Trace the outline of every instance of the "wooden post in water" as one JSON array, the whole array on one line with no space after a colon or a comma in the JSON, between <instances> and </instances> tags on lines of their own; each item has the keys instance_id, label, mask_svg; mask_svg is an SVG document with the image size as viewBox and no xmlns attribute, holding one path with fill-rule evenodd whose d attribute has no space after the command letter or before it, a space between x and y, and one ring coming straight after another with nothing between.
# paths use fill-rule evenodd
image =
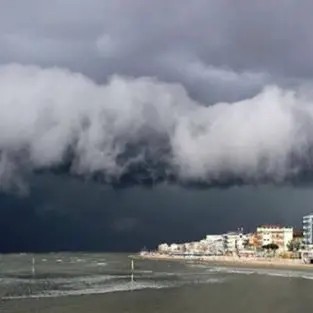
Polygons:
<instances>
[{"instance_id":1,"label":"wooden post in water","mask_svg":"<svg viewBox=\"0 0 313 313\"><path fill-rule=\"evenodd\" d=\"M132 258L131 263L131 286L133 289L134 277L134 261Z\"/></svg>"},{"instance_id":2,"label":"wooden post in water","mask_svg":"<svg viewBox=\"0 0 313 313\"><path fill-rule=\"evenodd\" d=\"M35 263L35 258L33 255L32 260L32 274L33 278L34 278L36 274Z\"/></svg>"}]
</instances>

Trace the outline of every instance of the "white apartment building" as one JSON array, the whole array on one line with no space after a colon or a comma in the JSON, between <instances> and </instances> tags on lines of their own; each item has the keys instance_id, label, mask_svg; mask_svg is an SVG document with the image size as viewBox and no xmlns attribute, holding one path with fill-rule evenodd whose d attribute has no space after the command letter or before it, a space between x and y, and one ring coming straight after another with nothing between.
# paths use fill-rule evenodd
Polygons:
<instances>
[{"instance_id":1,"label":"white apartment building","mask_svg":"<svg viewBox=\"0 0 313 313\"><path fill-rule=\"evenodd\" d=\"M308 248L313 248L313 213L303 217L303 235L304 239L303 242L305 247Z\"/></svg>"},{"instance_id":2,"label":"white apartment building","mask_svg":"<svg viewBox=\"0 0 313 313\"><path fill-rule=\"evenodd\" d=\"M204 240L208 242L213 242L219 240L221 240L223 237L223 235L219 234L215 235L206 235L206 236Z\"/></svg>"},{"instance_id":3,"label":"white apartment building","mask_svg":"<svg viewBox=\"0 0 313 313\"><path fill-rule=\"evenodd\" d=\"M277 245L281 251L286 251L288 250L287 246L289 242L293 239L293 228L291 227L283 227L275 225L265 225L257 228L258 246L261 247L272 243Z\"/></svg>"},{"instance_id":4,"label":"white apartment building","mask_svg":"<svg viewBox=\"0 0 313 313\"><path fill-rule=\"evenodd\" d=\"M246 236L241 232L229 232L223 235L224 248L225 252L238 252L244 249L244 244L246 240Z\"/></svg>"},{"instance_id":5,"label":"white apartment building","mask_svg":"<svg viewBox=\"0 0 313 313\"><path fill-rule=\"evenodd\" d=\"M158 252L162 253L166 253L169 252L170 248L170 246L168 244L164 243L163 243L159 245L158 248Z\"/></svg>"},{"instance_id":6,"label":"white apartment building","mask_svg":"<svg viewBox=\"0 0 313 313\"><path fill-rule=\"evenodd\" d=\"M207 235L205 239L203 240L206 246L206 250L208 254L216 255L220 255L224 253L224 236L222 235Z\"/></svg>"}]
</instances>

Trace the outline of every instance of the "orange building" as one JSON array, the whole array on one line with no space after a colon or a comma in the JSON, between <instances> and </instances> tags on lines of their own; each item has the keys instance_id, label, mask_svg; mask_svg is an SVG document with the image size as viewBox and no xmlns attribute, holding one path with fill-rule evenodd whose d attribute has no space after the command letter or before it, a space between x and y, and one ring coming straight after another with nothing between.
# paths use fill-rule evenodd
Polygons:
<instances>
[{"instance_id":1,"label":"orange building","mask_svg":"<svg viewBox=\"0 0 313 313\"><path fill-rule=\"evenodd\" d=\"M256 233L252 233L248 238L248 243L250 247L258 248L259 247L259 243L258 234L255 232Z\"/></svg>"}]
</instances>

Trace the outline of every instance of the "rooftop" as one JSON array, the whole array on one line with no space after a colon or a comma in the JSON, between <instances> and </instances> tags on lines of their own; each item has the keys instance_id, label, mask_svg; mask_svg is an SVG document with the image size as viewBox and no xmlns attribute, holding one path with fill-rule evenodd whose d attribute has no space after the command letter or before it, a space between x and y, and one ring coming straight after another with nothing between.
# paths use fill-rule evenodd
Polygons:
<instances>
[{"instance_id":1,"label":"rooftop","mask_svg":"<svg viewBox=\"0 0 313 313\"><path fill-rule=\"evenodd\" d=\"M288 227L280 225L270 224L264 224L266 225L262 225L257 228L261 228L274 229L282 229L291 228L293 227Z\"/></svg>"},{"instance_id":2,"label":"rooftop","mask_svg":"<svg viewBox=\"0 0 313 313\"><path fill-rule=\"evenodd\" d=\"M284 228L280 225L270 224L265 224L258 227L262 228Z\"/></svg>"}]
</instances>

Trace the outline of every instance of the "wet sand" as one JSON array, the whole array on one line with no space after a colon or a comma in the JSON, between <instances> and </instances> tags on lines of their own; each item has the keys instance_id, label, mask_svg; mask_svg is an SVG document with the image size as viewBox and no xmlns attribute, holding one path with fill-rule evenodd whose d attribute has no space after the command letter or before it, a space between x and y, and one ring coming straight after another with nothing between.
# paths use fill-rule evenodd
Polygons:
<instances>
[{"instance_id":1,"label":"wet sand","mask_svg":"<svg viewBox=\"0 0 313 313\"><path fill-rule=\"evenodd\" d=\"M156 253L148 253L144 255L140 255L132 256L134 258L159 261L190 261L217 265L226 266L232 266L249 267L266 268L287 269L285 268L300 270L304 270L313 269L313 264L306 264L300 259L286 259L275 257L262 258L260 257L244 257L222 256L210 256L194 257L190 258L182 256L174 256L164 255Z\"/></svg>"}]
</instances>

